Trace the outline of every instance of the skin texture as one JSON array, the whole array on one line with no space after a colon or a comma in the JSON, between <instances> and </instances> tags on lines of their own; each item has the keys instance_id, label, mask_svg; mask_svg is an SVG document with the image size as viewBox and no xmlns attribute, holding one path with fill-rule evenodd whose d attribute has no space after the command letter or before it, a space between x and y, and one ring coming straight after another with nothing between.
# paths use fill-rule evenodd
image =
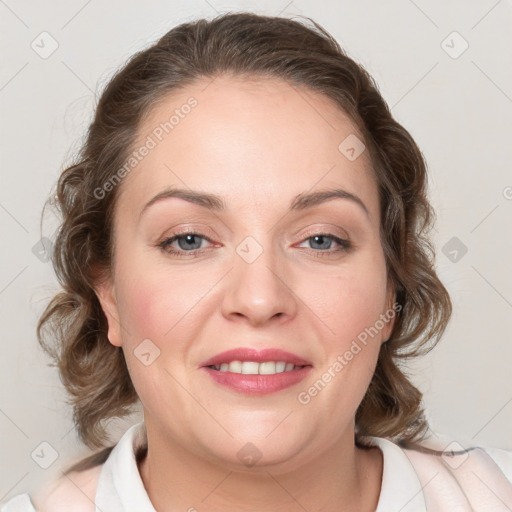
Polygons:
<instances>
[{"instance_id":1,"label":"skin texture","mask_svg":"<svg viewBox=\"0 0 512 512\"><path fill-rule=\"evenodd\" d=\"M306 406L298 401L299 393L307 390L349 348L358 335L393 307L395 292L388 286L385 262L379 235L380 218L377 186L366 150L353 162L338 150L339 143L357 130L349 117L326 96L273 79L246 80L225 74L212 81L204 79L164 99L144 121L139 130L140 144L192 95L198 103L123 180L115 212L115 266L112 278L98 285L97 292L109 323L109 342L123 349L131 377L142 403L148 435L148 455L140 465L141 478L157 511L188 510L230 510L259 511L374 510L381 490L382 460L380 449L362 450L354 445L355 412L372 378L381 344L391 333L394 320L390 320ZM304 382L266 396L244 396L214 383L199 367L204 360L233 347L282 348L310 361L314 369ZM178 198L169 198L151 205L139 219L143 206L156 194L171 186L221 195L228 208L216 213ZM348 199L334 199L303 211L288 212L289 203L299 194L333 187L342 188L360 197L370 213ZM171 243L185 257L177 257L156 245L184 227L209 238ZM249 264L235 249L249 236L263 249L259 257ZM133 352L145 338L161 352L147 367ZM250 441L262 456L255 466L246 466L236 453ZM351 241L353 248L344 252L333 238L316 241L311 237L324 232ZM200 245L201 254L186 254Z\"/></svg>"}]
</instances>

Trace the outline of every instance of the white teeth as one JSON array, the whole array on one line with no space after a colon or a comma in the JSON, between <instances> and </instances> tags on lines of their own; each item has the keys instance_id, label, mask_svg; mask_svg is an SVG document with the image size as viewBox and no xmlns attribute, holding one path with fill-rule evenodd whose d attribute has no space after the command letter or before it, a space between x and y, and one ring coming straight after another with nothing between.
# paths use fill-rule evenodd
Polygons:
<instances>
[{"instance_id":1,"label":"white teeth","mask_svg":"<svg viewBox=\"0 0 512 512\"><path fill-rule=\"evenodd\" d=\"M276 363L276 372L279 373L283 372L285 371L286 363L281 361Z\"/></svg>"},{"instance_id":2,"label":"white teeth","mask_svg":"<svg viewBox=\"0 0 512 512\"><path fill-rule=\"evenodd\" d=\"M242 363L239 361L232 361L230 364L229 362L228 371L235 373L242 373Z\"/></svg>"},{"instance_id":3,"label":"white teeth","mask_svg":"<svg viewBox=\"0 0 512 512\"><path fill-rule=\"evenodd\" d=\"M232 361L232 362L214 366L215 369L221 371L227 371L240 374L265 375L270 375L290 371L301 367L295 367L294 363L288 363L281 361L266 361L261 363L248 361L240 362L242 361Z\"/></svg>"},{"instance_id":4,"label":"white teeth","mask_svg":"<svg viewBox=\"0 0 512 512\"><path fill-rule=\"evenodd\" d=\"M242 361L242 366L241 373L244 374L258 374L259 372L259 364L256 362L252 362L244 361L243 363Z\"/></svg>"},{"instance_id":5,"label":"white teeth","mask_svg":"<svg viewBox=\"0 0 512 512\"><path fill-rule=\"evenodd\" d=\"M264 374L268 375L275 374L276 372L276 363L274 362L263 362L259 364L259 374Z\"/></svg>"}]
</instances>

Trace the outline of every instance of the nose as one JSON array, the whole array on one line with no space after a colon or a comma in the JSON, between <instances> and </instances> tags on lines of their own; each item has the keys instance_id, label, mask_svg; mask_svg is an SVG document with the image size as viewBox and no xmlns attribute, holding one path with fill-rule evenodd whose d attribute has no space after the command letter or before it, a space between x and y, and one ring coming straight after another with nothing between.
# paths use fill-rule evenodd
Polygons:
<instances>
[{"instance_id":1,"label":"nose","mask_svg":"<svg viewBox=\"0 0 512 512\"><path fill-rule=\"evenodd\" d=\"M223 315L231 320L243 319L252 326L260 326L270 321L280 321L284 322L295 316L297 309L297 297L294 293L292 276L287 268L285 259L279 258L267 245L256 259L247 258L243 251L235 253L233 260L233 268L229 273L222 305ZM254 244L249 250L255 251Z\"/></svg>"}]
</instances>

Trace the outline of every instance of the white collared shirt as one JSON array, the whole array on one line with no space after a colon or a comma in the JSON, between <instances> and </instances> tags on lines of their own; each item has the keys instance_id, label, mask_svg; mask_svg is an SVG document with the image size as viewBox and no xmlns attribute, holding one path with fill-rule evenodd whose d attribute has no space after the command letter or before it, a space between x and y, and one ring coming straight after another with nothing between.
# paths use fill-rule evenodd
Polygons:
<instances>
[{"instance_id":1,"label":"white collared shirt","mask_svg":"<svg viewBox=\"0 0 512 512\"><path fill-rule=\"evenodd\" d=\"M384 464L380 496L376 512L510 512L512 508L512 451L495 448L476 447L453 457L434 455L410 449L405 449L386 438L369 437L368 440L382 451ZM144 421L129 428L120 439L99 471L94 507L88 498L83 497L83 505L77 504L76 510L103 512L156 512L146 491L137 466L136 453L139 448L147 444L147 437ZM14 497L0 507L0 512L37 512L27 492ZM59 505L60 501L51 505L51 512L69 512L69 506Z\"/></svg>"}]
</instances>

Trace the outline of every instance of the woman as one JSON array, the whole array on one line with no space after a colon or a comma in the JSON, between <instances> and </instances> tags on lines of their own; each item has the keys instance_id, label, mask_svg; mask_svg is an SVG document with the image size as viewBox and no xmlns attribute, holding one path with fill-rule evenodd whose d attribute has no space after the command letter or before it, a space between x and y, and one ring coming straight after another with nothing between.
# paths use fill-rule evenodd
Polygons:
<instances>
[{"instance_id":1,"label":"woman","mask_svg":"<svg viewBox=\"0 0 512 512\"><path fill-rule=\"evenodd\" d=\"M147 50L135 55L109 83L100 100L79 159L59 178L56 200L63 218L52 259L63 289L48 306L38 325L38 338L57 363L74 408L74 418L81 440L101 451L69 469L58 481L30 495L18 495L2 511L159 511L192 510L339 511L509 510L512 505L512 453L505 450L426 445L428 429L419 392L402 371L400 361L429 351L443 334L451 314L450 297L435 273L428 233L434 216L427 198L427 174L421 152L407 131L394 120L369 74L346 55L326 30L287 19L239 13L177 26ZM105 448L105 420L127 414L140 399L145 420L129 428L117 445ZM56 348L47 341L45 330L57 336Z\"/></svg>"}]
</instances>

